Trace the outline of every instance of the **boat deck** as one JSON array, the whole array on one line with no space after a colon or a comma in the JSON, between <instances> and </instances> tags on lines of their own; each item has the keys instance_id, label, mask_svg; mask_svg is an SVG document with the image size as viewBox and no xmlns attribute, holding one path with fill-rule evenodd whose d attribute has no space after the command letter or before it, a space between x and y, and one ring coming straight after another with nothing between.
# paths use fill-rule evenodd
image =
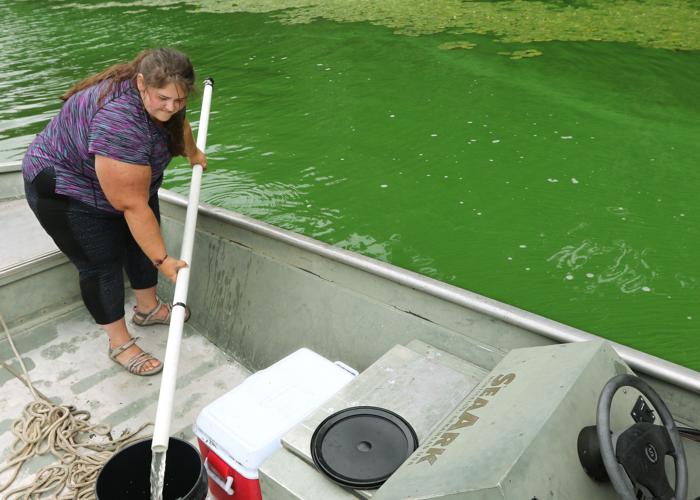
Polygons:
<instances>
[{"instance_id":1,"label":"boat deck","mask_svg":"<svg viewBox=\"0 0 700 500\"><path fill-rule=\"evenodd\" d=\"M91 413L91 422L112 425L115 437L126 429L135 430L143 424L154 420L162 374L150 377L139 377L130 374L107 357L107 337L78 300L38 313L30 320L10 327L13 340L36 388L56 403L71 405ZM184 329L171 434L194 443L193 425L200 410L209 403L237 385L249 375L249 371L210 342L191 326L186 324ZM1 201L3 236L0 242L0 274L7 282L22 274L21 269L38 260L59 258L57 247L39 225L23 199ZM11 454L11 447L15 439L11 429L12 422L22 415L23 408L33 400L31 392L7 370L0 370L0 464L4 464ZM130 332L141 337L139 344L162 360L165 351L168 326L138 327L129 323ZM12 488L27 484L39 468L56 461L51 454L33 458L21 471ZM0 360L4 361L16 372L22 372L4 332L0 328ZM127 320L134 303L133 294L127 292ZM0 314L11 317L11 311L4 311L10 304L4 299L0 304ZM11 476L6 472L0 476L0 486ZM150 427L144 431L144 437L153 431Z\"/></svg>"}]
</instances>

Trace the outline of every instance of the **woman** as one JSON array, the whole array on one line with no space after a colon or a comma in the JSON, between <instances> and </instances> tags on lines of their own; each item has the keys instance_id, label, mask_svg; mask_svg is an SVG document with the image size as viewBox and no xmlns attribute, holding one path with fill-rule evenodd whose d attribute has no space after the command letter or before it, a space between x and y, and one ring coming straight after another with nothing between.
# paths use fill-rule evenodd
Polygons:
<instances>
[{"instance_id":1,"label":"woman","mask_svg":"<svg viewBox=\"0 0 700 500\"><path fill-rule=\"evenodd\" d=\"M28 203L44 228L79 271L81 295L89 312L109 335L109 357L135 375L153 375L163 370L160 361L140 349L129 333L124 317L124 289L122 268L125 268L136 298L132 323L142 326L169 322L171 306L160 301L156 295L158 270L174 283L178 271L188 264L168 255L160 230L157 191L162 182L164 170L174 154L186 156L192 165L199 164L206 168L206 157L196 146L185 112L186 99L194 87L194 70L187 56L175 50L163 48L141 52L131 63L117 64L78 83L63 96L64 104L59 113L33 141L24 158L22 167Z\"/></svg>"}]
</instances>

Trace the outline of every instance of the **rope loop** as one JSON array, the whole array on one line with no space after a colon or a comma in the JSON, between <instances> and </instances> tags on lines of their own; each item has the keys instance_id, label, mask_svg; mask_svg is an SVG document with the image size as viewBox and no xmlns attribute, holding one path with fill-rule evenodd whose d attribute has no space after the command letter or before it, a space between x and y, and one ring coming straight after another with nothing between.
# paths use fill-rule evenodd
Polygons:
<instances>
[{"instance_id":1,"label":"rope loop","mask_svg":"<svg viewBox=\"0 0 700 500\"><path fill-rule=\"evenodd\" d=\"M40 469L31 483L8 491L3 498L7 500L34 500L42 498L52 498L60 500L83 500L94 499L94 490L97 476L104 465L116 452L147 436L140 436L141 432L153 424L148 422L133 432L126 430L116 439L112 436L112 427L106 424L90 422L91 414L72 405L57 405L34 388L23 362L15 347L6 324L0 314L0 322L24 374L20 376L3 361L2 366L28 387L35 399L24 407L22 415L11 423L11 430L15 437L11 450L10 458L0 468L0 475L13 469L11 476L4 484L0 482L0 493L8 489L15 481L22 466L34 457L51 453L56 459L56 463L45 466Z\"/></svg>"}]
</instances>

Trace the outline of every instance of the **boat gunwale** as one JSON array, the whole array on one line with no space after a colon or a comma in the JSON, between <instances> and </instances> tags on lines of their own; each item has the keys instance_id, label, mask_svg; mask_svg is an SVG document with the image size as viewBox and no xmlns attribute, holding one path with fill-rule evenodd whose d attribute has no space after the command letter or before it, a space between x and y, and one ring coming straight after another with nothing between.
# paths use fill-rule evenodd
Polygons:
<instances>
[{"instance_id":1,"label":"boat gunwale","mask_svg":"<svg viewBox=\"0 0 700 500\"><path fill-rule=\"evenodd\" d=\"M463 307L467 308L558 342L575 342L598 341L609 342L624 361L637 371L700 395L700 373L694 370L655 356L516 307L478 294L360 254L339 248L312 238L277 227L233 211L204 203L199 203L199 213L220 221L290 245L398 284ZM159 198L168 203L186 209L189 200L180 194L164 189L159 189ZM21 172L21 161L0 163L0 174Z\"/></svg>"}]
</instances>

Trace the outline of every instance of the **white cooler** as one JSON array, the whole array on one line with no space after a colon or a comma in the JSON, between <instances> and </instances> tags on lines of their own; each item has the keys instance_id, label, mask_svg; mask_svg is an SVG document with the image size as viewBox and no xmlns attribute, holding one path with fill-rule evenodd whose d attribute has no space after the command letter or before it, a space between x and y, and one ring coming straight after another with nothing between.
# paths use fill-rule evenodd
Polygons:
<instances>
[{"instance_id":1,"label":"white cooler","mask_svg":"<svg viewBox=\"0 0 700 500\"><path fill-rule=\"evenodd\" d=\"M212 494L216 499L262 500L258 479L258 469L262 462L281 447L280 438L351 380L358 373L340 362L332 362L307 348L302 348L279 361L268 368L254 373L238 386L204 408L197 418L194 430L209 478L209 486Z\"/></svg>"}]
</instances>

